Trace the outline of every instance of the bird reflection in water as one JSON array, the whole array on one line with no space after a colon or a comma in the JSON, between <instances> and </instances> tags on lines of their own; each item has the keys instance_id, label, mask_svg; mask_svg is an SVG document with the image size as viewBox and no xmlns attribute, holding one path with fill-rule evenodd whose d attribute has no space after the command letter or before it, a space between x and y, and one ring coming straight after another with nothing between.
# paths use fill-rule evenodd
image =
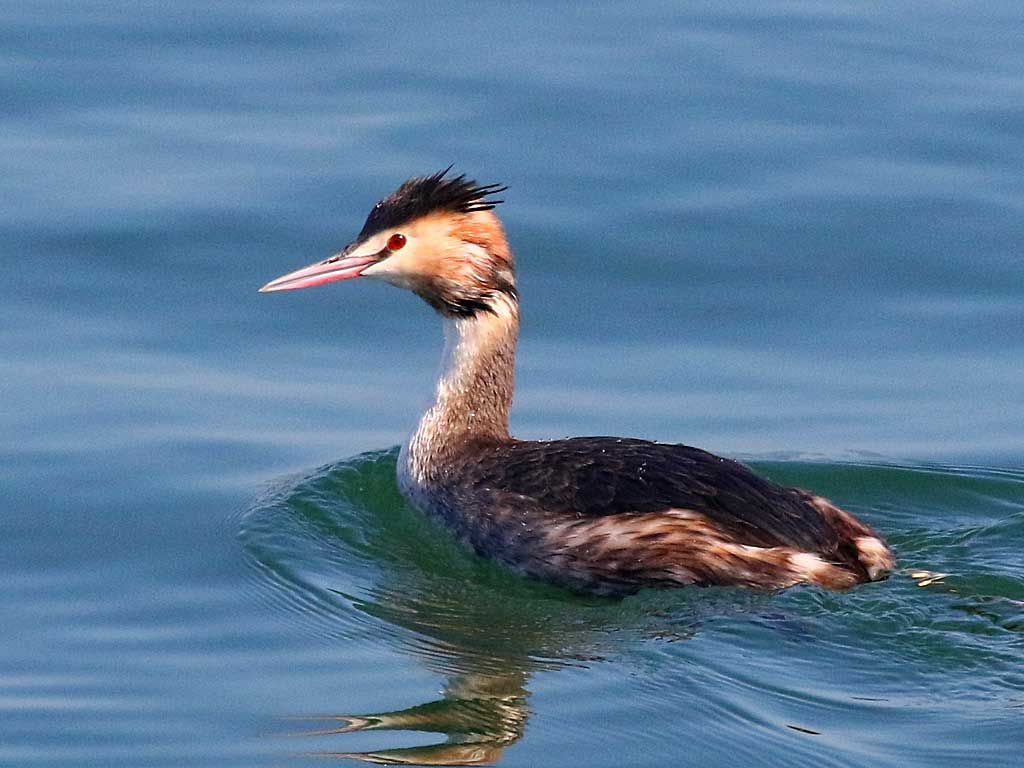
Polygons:
<instances>
[{"instance_id":1,"label":"bird reflection in water","mask_svg":"<svg viewBox=\"0 0 1024 768\"><path fill-rule=\"evenodd\" d=\"M444 741L420 746L389 748L358 752L327 749L310 752L315 756L353 759L371 763L399 765L487 765L499 762L504 750L522 737L529 714L527 682L534 671L582 664L593 657L597 639L573 621L563 625L553 619L571 604L572 597L557 595L551 600L548 588L523 585L533 598L528 600L516 587L503 603L488 584L473 583L441 584L438 575L421 571L411 578L399 571L390 574L387 585L373 590L369 599L358 600L336 592L352 606L374 620L392 643L447 677L441 698L400 710L363 714L342 714L305 719L309 726L320 720L325 727L312 727L295 735L310 737L333 737L364 731L418 732L444 735ZM585 636L596 642L588 646Z\"/></svg>"},{"instance_id":2,"label":"bird reflection in water","mask_svg":"<svg viewBox=\"0 0 1024 768\"><path fill-rule=\"evenodd\" d=\"M294 735L331 738L362 731L422 732L445 735L445 741L421 746L389 748L361 752L324 750L307 753L315 756L353 759L371 763L399 765L489 765L500 761L504 750L522 737L530 712L528 682L533 672L586 665L623 651L639 637L673 640L691 638L703 613L675 604L666 608L661 595L627 601L595 597L586 602L571 596L516 595L504 602L490 589L455 590L439 600L436 592L427 593L431 579L426 577L415 589L411 584L375 592L373 601L352 601L354 605L395 628L415 631L397 644L448 677L440 699L399 710L366 714L343 714L303 719L311 728ZM318 720L324 727L312 727ZM530 606L536 613L522 610Z\"/></svg>"},{"instance_id":3,"label":"bird reflection in water","mask_svg":"<svg viewBox=\"0 0 1024 768\"><path fill-rule=\"evenodd\" d=\"M401 710L362 715L340 715L326 718L338 722L338 726L307 731L300 735L319 737L363 731L403 731L441 733L447 737L445 742L421 746L361 752L318 752L319 756L355 759L371 763L395 765L409 764L424 765L488 765L498 762L505 748L522 737L528 715L526 682L527 674L514 672L507 675L461 675L450 678L441 699Z\"/></svg>"}]
</instances>

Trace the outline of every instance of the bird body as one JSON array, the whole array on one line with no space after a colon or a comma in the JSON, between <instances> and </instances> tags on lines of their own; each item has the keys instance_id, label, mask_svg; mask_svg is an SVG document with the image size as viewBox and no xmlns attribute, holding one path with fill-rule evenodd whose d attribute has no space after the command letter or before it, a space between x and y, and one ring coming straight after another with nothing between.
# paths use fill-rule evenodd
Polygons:
<instances>
[{"instance_id":1,"label":"bird body","mask_svg":"<svg viewBox=\"0 0 1024 768\"><path fill-rule=\"evenodd\" d=\"M776 589L804 582L837 589L884 578L894 566L893 555L878 533L825 499L799 489L784 488L760 477L741 464L688 446L609 437L587 437L548 441L519 441L510 436L507 422L513 394L515 350L518 333L518 303L511 252L489 196L504 189L441 173L409 180L375 206L358 238L338 255L267 283L263 291L289 290L362 275L381 279L419 294L444 318L447 338L446 361L434 401L401 451L397 479L403 495L417 508L440 521L478 554L497 559L526 574L585 593L625 595L645 587L724 584Z\"/></svg>"}]
</instances>

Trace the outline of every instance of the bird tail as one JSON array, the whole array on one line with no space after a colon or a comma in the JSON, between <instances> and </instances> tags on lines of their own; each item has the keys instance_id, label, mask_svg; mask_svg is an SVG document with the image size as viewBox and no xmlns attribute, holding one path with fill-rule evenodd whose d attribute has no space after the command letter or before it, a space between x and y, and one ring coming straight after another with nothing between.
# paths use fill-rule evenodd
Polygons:
<instances>
[{"instance_id":1,"label":"bird tail","mask_svg":"<svg viewBox=\"0 0 1024 768\"><path fill-rule=\"evenodd\" d=\"M885 542L872 532L868 534L857 537L854 541L858 559L865 569L871 582L886 579L895 566L895 558L891 550Z\"/></svg>"},{"instance_id":2,"label":"bird tail","mask_svg":"<svg viewBox=\"0 0 1024 768\"><path fill-rule=\"evenodd\" d=\"M817 508L836 534L839 542L838 553L849 569L857 574L857 582L885 580L895 566L895 556L882 537L869 527L853 516L839 508L823 497L808 495L808 501Z\"/></svg>"}]
</instances>

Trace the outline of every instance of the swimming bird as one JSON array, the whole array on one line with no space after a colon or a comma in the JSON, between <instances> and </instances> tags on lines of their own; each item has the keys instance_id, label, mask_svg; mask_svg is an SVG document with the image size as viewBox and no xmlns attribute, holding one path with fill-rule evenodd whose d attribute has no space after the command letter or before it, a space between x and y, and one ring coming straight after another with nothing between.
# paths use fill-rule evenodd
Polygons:
<instances>
[{"instance_id":1,"label":"swimming bird","mask_svg":"<svg viewBox=\"0 0 1024 768\"><path fill-rule=\"evenodd\" d=\"M268 282L261 292L287 291L358 277L378 279L416 293L440 314L447 330L446 361L433 403L399 453L396 482L411 505L437 519L480 555L498 559L524 574L584 593L622 596L646 587L729 585L774 589L805 583L839 589L885 578L894 566L894 556L882 538L868 526L819 495L769 482L738 462L690 446L611 437L583 437L538 441L516 440L508 432L520 312L513 257L502 225L494 210L505 187L452 175L449 170L409 179L373 207L357 237L338 254Z\"/></svg>"}]
</instances>

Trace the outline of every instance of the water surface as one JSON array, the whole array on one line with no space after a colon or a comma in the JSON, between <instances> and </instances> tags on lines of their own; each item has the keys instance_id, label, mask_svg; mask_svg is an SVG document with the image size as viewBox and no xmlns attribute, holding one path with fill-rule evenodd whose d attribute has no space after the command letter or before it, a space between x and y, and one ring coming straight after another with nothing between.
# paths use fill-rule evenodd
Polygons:
<instances>
[{"instance_id":1,"label":"water surface","mask_svg":"<svg viewBox=\"0 0 1024 768\"><path fill-rule=\"evenodd\" d=\"M726 3L451 3L438 10L379 3L0 3L0 262L6 275L0 332L0 570L7 588L0 604L0 762L13 765L282 765L366 752L386 761L609 765L779 763L789 765L1013 765L1023 746L1024 340L1024 152L1024 54L1019 3ZM502 214L519 263L524 322L513 428L526 438L611 433L690 443L750 461L764 475L828 495L887 534L902 566L892 580L839 595L803 588L769 596L732 590L683 590L610 601L577 598L471 557L402 502L393 483L394 452L429 397L440 346L435 318L414 296L359 281L286 295L256 295L265 280L334 252L357 232L370 205L408 175L454 164L480 179L510 184Z\"/></svg>"}]
</instances>

